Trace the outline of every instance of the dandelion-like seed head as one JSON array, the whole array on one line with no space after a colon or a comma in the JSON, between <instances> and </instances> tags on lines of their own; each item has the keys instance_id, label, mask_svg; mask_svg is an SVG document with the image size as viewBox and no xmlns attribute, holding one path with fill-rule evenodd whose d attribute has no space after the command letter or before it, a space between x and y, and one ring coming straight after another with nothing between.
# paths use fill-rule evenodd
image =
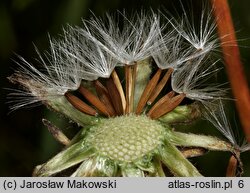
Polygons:
<instances>
[{"instance_id":1,"label":"dandelion-like seed head","mask_svg":"<svg viewBox=\"0 0 250 193\"><path fill-rule=\"evenodd\" d=\"M37 176L48 176L55 175L73 166L77 166L71 176L165 176L168 170L175 176L200 176L199 170L186 158L204 154L204 149L214 150L233 151L233 145L226 142L210 136L180 133L170 129L173 122L184 122L192 120L200 115L197 105L184 101L185 97L205 104L221 98L224 93L218 84L211 86L205 83L218 71L215 63L207 59L213 50L216 38L213 33L215 27L215 23L210 24L211 12L206 19L206 14L202 12L199 35L194 31L193 25L188 21L186 13L180 23L172 17L168 18L152 11L148 13L142 11L130 17L120 11L115 17L107 14L105 20L93 16L89 21L83 20L83 27L74 27L68 26L64 31L63 38L59 40L50 40L51 51L44 58L39 54L44 70L39 70L21 57L20 69L9 80L19 83L25 90L11 95L19 95L21 102L14 105L13 109L41 101L51 108L63 114L83 127L75 137L69 140L61 131L45 119L44 122L60 142L66 145L65 149L47 162L37 167L33 174Z\"/></svg>"}]
</instances>

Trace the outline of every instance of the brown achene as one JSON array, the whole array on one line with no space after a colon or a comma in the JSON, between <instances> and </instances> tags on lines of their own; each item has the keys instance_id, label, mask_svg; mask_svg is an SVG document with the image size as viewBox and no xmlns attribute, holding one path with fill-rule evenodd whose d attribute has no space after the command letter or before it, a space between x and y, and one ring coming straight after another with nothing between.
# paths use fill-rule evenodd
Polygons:
<instances>
[{"instance_id":1,"label":"brown achene","mask_svg":"<svg viewBox=\"0 0 250 193\"><path fill-rule=\"evenodd\" d=\"M148 82L141 96L137 106L134 108L134 93L136 81L137 69L137 64L133 65L128 65L124 66L125 80L125 84L124 88L117 73L115 69L112 73L110 78L101 80L97 80L93 81L95 88L96 95L83 85L81 85L78 90L84 98L84 101L68 91L65 95L68 100L75 108L84 113L90 115L95 116L99 114L105 117L113 117L133 113L139 115L144 113L152 119L157 119L171 111L181 103L185 97L185 94L177 94L173 91L168 92L167 94L163 94L163 89L167 84L174 69L163 70L159 68Z\"/></svg>"}]
</instances>

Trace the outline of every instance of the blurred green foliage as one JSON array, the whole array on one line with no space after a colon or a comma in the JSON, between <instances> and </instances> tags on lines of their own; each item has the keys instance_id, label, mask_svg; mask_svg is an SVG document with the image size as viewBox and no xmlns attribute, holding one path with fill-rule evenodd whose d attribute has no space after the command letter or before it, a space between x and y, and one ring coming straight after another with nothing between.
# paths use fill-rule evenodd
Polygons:
<instances>
[{"instance_id":1,"label":"blurred green foliage","mask_svg":"<svg viewBox=\"0 0 250 193\"><path fill-rule=\"evenodd\" d=\"M42 51L48 49L48 33L53 37L58 37L62 32L62 28L68 24L73 25L81 25L81 19L90 17L91 11L97 15L102 15L106 12L111 12L117 10L126 10L126 12L133 12L142 8L147 9L151 9L163 8L172 10L174 7L178 7L179 1L173 0L125 0L41 0L0 0L0 61L1 69L0 110L0 159L1 163L0 172L0 176L30 176L34 167L39 164L43 163L62 148L51 136L42 124L41 119L45 117L52 121L58 126L62 128L70 136L70 130L74 125L70 124L67 120L60 119L56 114L42 107L19 110L8 115L9 111L6 96L9 93L4 88L16 88L7 81L6 77L10 75L16 67L16 64L12 61L17 59L15 53L22 55L29 60L36 57L34 49L33 43ZM230 0L230 4L232 8L232 13L237 31L237 35L240 41L242 57L245 64L245 73L250 83L250 56L249 52L250 38L250 14L249 10L250 4L249 0L234 1ZM230 155L227 153L215 152L198 159L194 159L195 164L200 168L203 173L209 176L224 176L226 165ZM203 120L196 125L196 130L201 130L210 134L211 131L219 135L215 129L208 128ZM249 153L245 153L242 157L245 164L245 175L250 177ZM230 105L229 111L233 112L232 119L238 121L233 105ZM201 0L193 0L194 7ZM240 129L239 123L236 128Z\"/></svg>"}]
</instances>

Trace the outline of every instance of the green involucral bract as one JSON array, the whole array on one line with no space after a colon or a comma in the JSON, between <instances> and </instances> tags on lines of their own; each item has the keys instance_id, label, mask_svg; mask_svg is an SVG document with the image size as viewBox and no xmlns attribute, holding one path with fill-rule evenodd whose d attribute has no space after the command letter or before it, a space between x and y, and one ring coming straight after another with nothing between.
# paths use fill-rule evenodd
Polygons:
<instances>
[{"instance_id":1,"label":"green involucral bract","mask_svg":"<svg viewBox=\"0 0 250 193\"><path fill-rule=\"evenodd\" d=\"M134 103L134 107L136 107L145 88L150 78L150 76L152 72L151 62L150 60L152 59L146 59L142 61L140 61L138 62L137 67L137 73L135 83Z\"/></svg>"},{"instance_id":2,"label":"green involucral bract","mask_svg":"<svg viewBox=\"0 0 250 193\"><path fill-rule=\"evenodd\" d=\"M189 122L198 118L201 116L201 112L200 112L198 104L192 104L190 105L183 105L177 106L174 110L159 118L160 121L166 123L170 124L181 123Z\"/></svg>"},{"instance_id":3,"label":"green involucral bract","mask_svg":"<svg viewBox=\"0 0 250 193\"><path fill-rule=\"evenodd\" d=\"M85 114L82 113L74 108L67 100L64 96L60 96L60 97L49 99L51 100L46 101L46 103L49 107L65 116L76 123L82 126L94 125L98 123L99 122L99 118Z\"/></svg>"}]
</instances>

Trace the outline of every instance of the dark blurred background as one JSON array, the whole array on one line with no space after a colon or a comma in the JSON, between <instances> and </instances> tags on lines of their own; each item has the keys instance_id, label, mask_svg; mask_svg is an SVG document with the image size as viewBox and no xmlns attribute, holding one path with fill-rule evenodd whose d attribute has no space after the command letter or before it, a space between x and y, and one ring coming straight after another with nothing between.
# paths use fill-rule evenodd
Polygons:
<instances>
[{"instance_id":1,"label":"dark blurred background","mask_svg":"<svg viewBox=\"0 0 250 193\"><path fill-rule=\"evenodd\" d=\"M62 27L68 24L75 25L81 25L81 18L89 18L91 11L98 15L102 15L106 12L112 12L118 9L121 10L126 9L127 12L132 12L136 10L154 8L152 9L163 8L170 10L178 7L179 1L173 0L117 0L17 0L0 0L0 65L1 71L0 102L0 176L30 176L35 166L44 162L59 151L62 146L57 143L42 124L41 119L45 117L62 127L66 132L73 127L67 120L61 120L53 113L41 106L29 109L21 109L11 113L8 106L6 96L9 93L4 88L17 88L9 83L6 77L12 74L17 65L12 61L17 59L15 52L28 60L37 57L34 48L33 43L37 46L41 52L48 49L48 33L53 37L58 37L62 31ZM245 66L245 72L249 83L250 77L250 51L249 47L250 43L250 0L245 0L237 1L229 0L234 21L237 31L237 36L240 41L242 59ZM193 160L202 173L209 176L224 176L230 153L211 152L204 157ZM235 109L233 104L228 105L232 121L236 129L241 129ZM242 159L245 164L245 176L250 176L250 152L242 154ZM201 121L196 124L198 129L202 128L207 133L213 132L219 135L217 131L206 126L205 121ZM192 5L196 8L197 4L200 0L193 0ZM184 4L188 2L183 0Z\"/></svg>"}]
</instances>

